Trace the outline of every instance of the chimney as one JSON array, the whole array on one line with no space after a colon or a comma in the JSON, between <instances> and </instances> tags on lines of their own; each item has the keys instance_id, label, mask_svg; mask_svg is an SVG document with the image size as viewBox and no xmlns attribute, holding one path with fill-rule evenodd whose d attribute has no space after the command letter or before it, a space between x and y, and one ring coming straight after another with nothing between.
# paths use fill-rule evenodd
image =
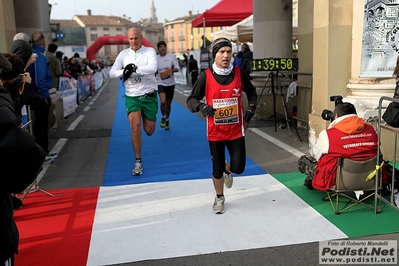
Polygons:
<instances>
[{"instance_id":1,"label":"chimney","mask_svg":"<svg viewBox=\"0 0 399 266\"><path fill-rule=\"evenodd\" d=\"M189 16L192 16L192 11L190 9L189 13Z\"/></svg>"},{"instance_id":2,"label":"chimney","mask_svg":"<svg viewBox=\"0 0 399 266\"><path fill-rule=\"evenodd\" d=\"M93 15L91 13L91 9L88 9L87 12L88 16L89 16Z\"/></svg>"}]
</instances>

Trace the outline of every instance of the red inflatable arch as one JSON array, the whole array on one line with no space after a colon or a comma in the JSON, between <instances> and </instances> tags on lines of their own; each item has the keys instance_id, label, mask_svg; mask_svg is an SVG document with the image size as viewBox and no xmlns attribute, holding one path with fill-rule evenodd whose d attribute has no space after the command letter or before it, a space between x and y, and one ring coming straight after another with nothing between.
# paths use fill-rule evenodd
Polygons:
<instances>
[{"instance_id":1,"label":"red inflatable arch","mask_svg":"<svg viewBox=\"0 0 399 266\"><path fill-rule=\"evenodd\" d=\"M87 50L87 59L90 60L95 60L96 58L96 52L104 45L110 45L127 44L129 43L127 37L128 36L101 36L96 39L93 43ZM155 48L152 44L143 37L142 39L142 43L143 45Z\"/></svg>"}]
</instances>

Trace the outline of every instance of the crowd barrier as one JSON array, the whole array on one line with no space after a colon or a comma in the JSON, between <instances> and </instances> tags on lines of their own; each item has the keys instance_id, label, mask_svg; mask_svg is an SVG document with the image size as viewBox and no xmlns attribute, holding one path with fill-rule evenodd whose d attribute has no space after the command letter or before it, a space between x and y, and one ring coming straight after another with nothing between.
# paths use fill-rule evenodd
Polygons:
<instances>
[{"instance_id":1,"label":"crowd barrier","mask_svg":"<svg viewBox=\"0 0 399 266\"><path fill-rule=\"evenodd\" d=\"M63 116L64 118L72 114L76 110L77 106L81 103L90 95L96 90L100 88L109 78L109 68L105 68L100 71L92 74L81 76L77 79L65 77L60 77L59 84L59 89L57 93L60 99L62 99L63 109Z\"/></svg>"}]
</instances>

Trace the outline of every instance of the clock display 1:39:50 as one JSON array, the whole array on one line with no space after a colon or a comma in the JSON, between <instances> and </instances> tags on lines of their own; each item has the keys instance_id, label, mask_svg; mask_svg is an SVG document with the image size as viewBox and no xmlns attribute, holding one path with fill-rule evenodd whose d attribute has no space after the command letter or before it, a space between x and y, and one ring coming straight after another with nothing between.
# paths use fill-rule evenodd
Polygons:
<instances>
[{"instance_id":1,"label":"clock display 1:39:50","mask_svg":"<svg viewBox=\"0 0 399 266\"><path fill-rule=\"evenodd\" d=\"M298 70L298 59L296 58L266 58L264 59L253 59L252 68L253 71L267 71L280 70L284 70L288 71L289 70L294 71Z\"/></svg>"}]
</instances>

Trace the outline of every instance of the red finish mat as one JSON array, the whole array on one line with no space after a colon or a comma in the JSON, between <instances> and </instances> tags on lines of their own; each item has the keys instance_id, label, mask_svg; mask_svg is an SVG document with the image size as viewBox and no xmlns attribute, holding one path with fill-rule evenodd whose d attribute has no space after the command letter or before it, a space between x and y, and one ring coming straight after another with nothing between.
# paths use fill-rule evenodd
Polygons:
<instances>
[{"instance_id":1,"label":"red finish mat","mask_svg":"<svg viewBox=\"0 0 399 266\"><path fill-rule=\"evenodd\" d=\"M55 194L62 194L62 196L52 197L40 191L28 194L24 201L24 207L15 211L14 217L18 227L20 235L19 253L15 258L15 265L22 265L26 266L33 265L48 265L67 266L73 265L77 266L82 265L86 265L97 200L99 188L82 188L80 189L54 190L48 192Z\"/></svg>"}]
</instances>

